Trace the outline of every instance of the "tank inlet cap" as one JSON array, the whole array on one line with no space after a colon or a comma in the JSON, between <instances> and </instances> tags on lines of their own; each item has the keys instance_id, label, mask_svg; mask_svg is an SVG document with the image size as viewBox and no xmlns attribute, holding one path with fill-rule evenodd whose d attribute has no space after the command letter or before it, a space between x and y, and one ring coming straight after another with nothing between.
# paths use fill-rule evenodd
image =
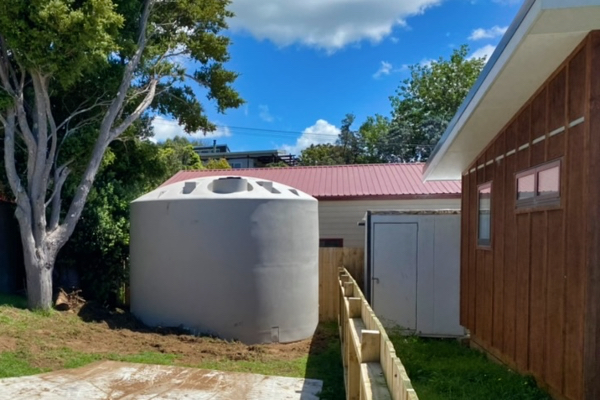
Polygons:
<instances>
[{"instance_id":1,"label":"tank inlet cap","mask_svg":"<svg viewBox=\"0 0 600 400\"><path fill-rule=\"evenodd\" d=\"M226 177L224 178L220 178L213 181L211 186L214 193L223 194L242 192L248 190L248 184L247 180L240 177Z\"/></svg>"}]
</instances>

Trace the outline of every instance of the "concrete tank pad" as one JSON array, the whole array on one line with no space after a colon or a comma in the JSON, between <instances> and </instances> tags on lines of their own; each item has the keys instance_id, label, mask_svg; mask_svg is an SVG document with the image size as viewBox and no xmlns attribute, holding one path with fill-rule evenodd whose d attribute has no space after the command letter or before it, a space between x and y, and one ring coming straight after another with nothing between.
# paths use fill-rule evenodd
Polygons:
<instances>
[{"instance_id":1,"label":"concrete tank pad","mask_svg":"<svg viewBox=\"0 0 600 400\"><path fill-rule=\"evenodd\" d=\"M0 379L0 399L61 399L106 400L110 399L131 400L173 400L177 399L216 400L319 400L318 395L322 388L322 381L318 380L270 376L166 366L103 361L75 369L62 370L38 375L14 378Z\"/></svg>"}]
</instances>

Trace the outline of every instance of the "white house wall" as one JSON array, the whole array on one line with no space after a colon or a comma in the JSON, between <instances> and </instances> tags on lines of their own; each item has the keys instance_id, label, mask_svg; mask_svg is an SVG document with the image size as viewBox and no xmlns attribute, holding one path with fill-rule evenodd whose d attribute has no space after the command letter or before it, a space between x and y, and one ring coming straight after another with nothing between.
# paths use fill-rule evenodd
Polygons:
<instances>
[{"instance_id":1,"label":"white house wall","mask_svg":"<svg viewBox=\"0 0 600 400\"><path fill-rule=\"evenodd\" d=\"M452 209L459 210L461 204L460 199L425 199L403 200L347 200L339 201L319 200L319 216L320 238L336 239L341 238L344 242L344 247L357 247L364 248L365 234L365 228L362 226L358 226L358 222L362 220L368 210L429 210Z\"/></svg>"}]
</instances>

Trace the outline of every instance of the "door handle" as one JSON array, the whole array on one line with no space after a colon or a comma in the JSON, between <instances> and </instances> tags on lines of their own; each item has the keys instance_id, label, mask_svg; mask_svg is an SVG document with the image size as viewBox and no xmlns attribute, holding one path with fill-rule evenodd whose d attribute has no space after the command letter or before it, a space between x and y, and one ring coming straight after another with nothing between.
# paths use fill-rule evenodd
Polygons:
<instances>
[{"instance_id":1,"label":"door handle","mask_svg":"<svg viewBox=\"0 0 600 400\"><path fill-rule=\"evenodd\" d=\"M375 281L378 285L379 283L379 278L374 277L373 276L372 281Z\"/></svg>"}]
</instances>

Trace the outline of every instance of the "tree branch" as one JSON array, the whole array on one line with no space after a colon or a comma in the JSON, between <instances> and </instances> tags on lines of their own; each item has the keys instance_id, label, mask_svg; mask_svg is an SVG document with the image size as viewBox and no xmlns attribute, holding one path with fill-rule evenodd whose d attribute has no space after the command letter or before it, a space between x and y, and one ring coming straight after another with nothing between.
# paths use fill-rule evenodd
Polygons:
<instances>
[{"instance_id":1,"label":"tree branch","mask_svg":"<svg viewBox=\"0 0 600 400\"><path fill-rule=\"evenodd\" d=\"M145 0L144 7L140 23L140 28L137 46L137 49L130 61L127 65L120 85L116 96L113 100L110 107L103 120L100 129L101 136L104 135L108 136L115 121L121 109L123 108L126 95L133 79L134 73L138 66L147 44L147 38L146 34L151 8L156 0Z\"/></svg>"},{"instance_id":2,"label":"tree branch","mask_svg":"<svg viewBox=\"0 0 600 400\"><path fill-rule=\"evenodd\" d=\"M54 190L52 195L48 201L47 200L46 207L51 201L52 203L51 214L49 224L47 230L50 233L55 230L58 226L60 218L61 204L61 192L64 184L70 172L69 168L67 167L70 162L59 167L55 171L54 186Z\"/></svg>"},{"instance_id":3,"label":"tree branch","mask_svg":"<svg viewBox=\"0 0 600 400\"><path fill-rule=\"evenodd\" d=\"M110 135L111 140L112 140L121 135L131 124L137 120L150 105L153 101L156 93L156 87L158 83L158 79L154 79L149 83L146 96L142 102L138 106L117 128L113 129Z\"/></svg>"}]
</instances>

